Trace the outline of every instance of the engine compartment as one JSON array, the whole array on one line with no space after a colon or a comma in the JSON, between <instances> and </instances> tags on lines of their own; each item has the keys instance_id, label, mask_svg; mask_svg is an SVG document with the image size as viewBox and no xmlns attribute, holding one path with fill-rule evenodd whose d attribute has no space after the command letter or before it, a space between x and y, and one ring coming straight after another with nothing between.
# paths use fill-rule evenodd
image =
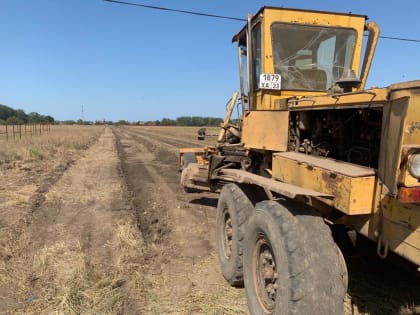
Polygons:
<instances>
[{"instance_id":1,"label":"engine compartment","mask_svg":"<svg viewBox=\"0 0 420 315\"><path fill-rule=\"evenodd\" d=\"M382 123L382 107L359 108L343 109L310 110L294 111L290 111L289 123L288 150L313 155L327 157L342 161L373 168L378 168L379 153Z\"/></svg>"}]
</instances>

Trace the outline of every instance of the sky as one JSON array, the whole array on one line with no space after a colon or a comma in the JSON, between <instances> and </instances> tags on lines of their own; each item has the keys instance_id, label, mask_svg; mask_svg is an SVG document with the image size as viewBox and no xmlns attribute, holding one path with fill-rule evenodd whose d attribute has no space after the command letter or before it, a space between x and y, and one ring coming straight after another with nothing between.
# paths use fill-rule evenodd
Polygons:
<instances>
[{"instance_id":1,"label":"sky","mask_svg":"<svg viewBox=\"0 0 420 315\"><path fill-rule=\"evenodd\" d=\"M159 11L96 0L0 0L0 103L16 109L50 115L59 120L111 120L144 121L183 116L198 116L225 117L225 103L239 86L237 51L231 39L243 26L243 22ZM255 13L263 6L279 6L354 13L366 15L379 24L382 36L388 36L420 39L418 20L420 0L403 0L388 2L380 0L356 0L348 1L326 0L288 0L280 1L244 0L211 1L191 0L126 0L142 4L242 18L246 18L247 13ZM387 86L396 82L420 79L420 43L381 39L379 42L366 87Z\"/></svg>"}]
</instances>

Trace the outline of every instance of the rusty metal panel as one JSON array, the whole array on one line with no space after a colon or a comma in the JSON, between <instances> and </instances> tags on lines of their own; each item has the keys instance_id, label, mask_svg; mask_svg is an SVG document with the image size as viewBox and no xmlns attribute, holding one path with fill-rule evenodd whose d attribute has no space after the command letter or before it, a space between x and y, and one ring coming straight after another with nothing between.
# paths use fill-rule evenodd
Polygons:
<instances>
[{"instance_id":1,"label":"rusty metal panel","mask_svg":"<svg viewBox=\"0 0 420 315\"><path fill-rule=\"evenodd\" d=\"M410 97L409 105L407 113L407 117L405 121L403 137L403 145L420 146L420 95L416 95L412 94ZM420 93L420 85L418 91L416 92Z\"/></svg>"},{"instance_id":2,"label":"rusty metal panel","mask_svg":"<svg viewBox=\"0 0 420 315\"><path fill-rule=\"evenodd\" d=\"M339 161L292 152L273 153L273 177L283 182L324 193L332 195L335 197L332 205L339 210L349 215L370 214L373 210L373 205L375 193L375 179L374 170L367 168Z\"/></svg>"},{"instance_id":3,"label":"rusty metal panel","mask_svg":"<svg viewBox=\"0 0 420 315\"><path fill-rule=\"evenodd\" d=\"M416 184L413 178L404 175L405 169L399 170L402 157L407 152L402 152L404 148L420 148L420 81L414 81L394 84L389 87L390 91L390 102L384 106L381 141L379 165L378 170L379 177L391 193L397 195L397 184L398 180L404 184L412 186Z\"/></svg>"},{"instance_id":4,"label":"rusty metal panel","mask_svg":"<svg viewBox=\"0 0 420 315\"><path fill-rule=\"evenodd\" d=\"M385 243L389 243L389 249L395 252L420 266L420 205L414 204L401 204L395 199L387 196L382 200L383 222L382 241Z\"/></svg>"},{"instance_id":5,"label":"rusty metal panel","mask_svg":"<svg viewBox=\"0 0 420 315\"><path fill-rule=\"evenodd\" d=\"M401 156L402 135L406 116L409 98L407 97L403 97L392 101L384 106L381 139L380 152L378 170L378 176L391 193L396 194L397 192L397 175L398 167Z\"/></svg>"},{"instance_id":6,"label":"rusty metal panel","mask_svg":"<svg viewBox=\"0 0 420 315\"><path fill-rule=\"evenodd\" d=\"M287 148L287 143L289 119L289 111L250 111L244 116L243 123L243 128L242 141L247 148L277 151L285 151Z\"/></svg>"}]
</instances>

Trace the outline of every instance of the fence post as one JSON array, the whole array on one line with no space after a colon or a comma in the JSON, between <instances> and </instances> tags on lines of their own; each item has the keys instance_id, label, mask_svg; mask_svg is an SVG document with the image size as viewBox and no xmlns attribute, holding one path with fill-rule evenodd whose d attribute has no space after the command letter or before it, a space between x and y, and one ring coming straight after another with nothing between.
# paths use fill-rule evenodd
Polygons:
<instances>
[{"instance_id":1,"label":"fence post","mask_svg":"<svg viewBox=\"0 0 420 315\"><path fill-rule=\"evenodd\" d=\"M6 141L8 141L8 127L7 122L5 126L6 128Z\"/></svg>"}]
</instances>

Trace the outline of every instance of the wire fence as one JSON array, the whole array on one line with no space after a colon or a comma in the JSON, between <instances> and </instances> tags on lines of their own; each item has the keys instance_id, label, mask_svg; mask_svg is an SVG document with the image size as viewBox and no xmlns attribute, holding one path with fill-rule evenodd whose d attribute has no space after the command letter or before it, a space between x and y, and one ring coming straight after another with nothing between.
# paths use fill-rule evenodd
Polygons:
<instances>
[{"instance_id":1,"label":"wire fence","mask_svg":"<svg viewBox=\"0 0 420 315\"><path fill-rule=\"evenodd\" d=\"M18 139L22 139L22 137L30 136L30 137L44 134L45 133L49 133L51 130L51 124L41 123L36 124L22 124L12 125L10 124L0 125L0 139L4 139L7 141L11 140L15 141Z\"/></svg>"}]
</instances>

